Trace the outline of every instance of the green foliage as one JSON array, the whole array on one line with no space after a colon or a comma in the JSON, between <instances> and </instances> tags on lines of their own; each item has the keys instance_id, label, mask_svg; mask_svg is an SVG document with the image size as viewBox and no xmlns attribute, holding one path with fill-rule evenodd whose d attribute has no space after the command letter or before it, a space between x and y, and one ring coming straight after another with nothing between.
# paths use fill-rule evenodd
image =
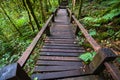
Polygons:
<instances>
[{"instance_id":1,"label":"green foliage","mask_svg":"<svg viewBox=\"0 0 120 80\"><path fill-rule=\"evenodd\" d=\"M28 23L28 17L27 16L24 16L20 17L20 18L15 20L15 24L20 27Z\"/></svg>"},{"instance_id":2,"label":"green foliage","mask_svg":"<svg viewBox=\"0 0 120 80\"><path fill-rule=\"evenodd\" d=\"M36 78L35 76L34 80L38 80L37 76Z\"/></svg>"},{"instance_id":3,"label":"green foliage","mask_svg":"<svg viewBox=\"0 0 120 80\"><path fill-rule=\"evenodd\" d=\"M117 60L120 64L120 58L117 58Z\"/></svg>"},{"instance_id":4,"label":"green foliage","mask_svg":"<svg viewBox=\"0 0 120 80\"><path fill-rule=\"evenodd\" d=\"M93 58L96 54L96 52L87 52L83 54L78 57L83 60L86 64L89 64L93 59Z\"/></svg>"},{"instance_id":5,"label":"green foliage","mask_svg":"<svg viewBox=\"0 0 120 80\"><path fill-rule=\"evenodd\" d=\"M108 30L107 31L107 32L109 36L113 36L115 32L114 30L110 29Z\"/></svg>"},{"instance_id":6,"label":"green foliage","mask_svg":"<svg viewBox=\"0 0 120 80\"><path fill-rule=\"evenodd\" d=\"M1 3L3 7L10 18L18 29L22 34L22 36L18 35L19 34L15 29L13 25L11 23L6 15L0 7L0 11L0 42L0 68L8 64L10 64L16 62L21 55L26 49L33 39L38 32L36 25L34 21L33 17L31 17L32 23L35 28L35 31L31 30L31 25L27 11L23 5L22 1L13 0L10 0L6 1L2 1L0 4L1 6ZM43 26L44 22L43 24L41 13L40 6L39 2L42 0L32 0L32 6L34 10L36 16L40 25ZM30 75L32 72L33 67L36 60L35 60L38 54L34 53L34 54L28 62L27 65L28 66L30 67L25 67L25 68ZM57 0L51 0L49 1L52 5L51 8L49 3L48 2L49 10L48 14L46 14L47 19L51 13L55 10L58 5ZM43 5L45 5L44 0L43 1ZM44 6L43 8L44 10L46 6ZM36 50L34 51L38 51L38 52L40 51Z\"/></svg>"},{"instance_id":7,"label":"green foliage","mask_svg":"<svg viewBox=\"0 0 120 80\"><path fill-rule=\"evenodd\" d=\"M91 36L95 36L97 33L95 29L91 29L90 28L89 33Z\"/></svg>"},{"instance_id":8,"label":"green foliage","mask_svg":"<svg viewBox=\"0 0 120 80\"><path fill-rule=\"evenodd\" d=\"M83 33L79 32L77 38L77 39L79 42L78 43L79 45L83 45L84 43L85 38L80 36L82 36L82 34Z\"/></svg>"},{"instance_id":9,"label":"green foliage","mask_svg":"<svg viewBox=\"0 0 120 80\"><path fill-rule=\"evenodd\" d=\"M92 23L95 24L92 26L100 26L100 24L107 23L113 19L115 17L119 15L120 15L120 9L115 9L113 10L112 10L108 13L101 17L95 18L91 17L87 17L83 18L84 22L89 23L87 24Z\"/></svg>"}]
</instances>

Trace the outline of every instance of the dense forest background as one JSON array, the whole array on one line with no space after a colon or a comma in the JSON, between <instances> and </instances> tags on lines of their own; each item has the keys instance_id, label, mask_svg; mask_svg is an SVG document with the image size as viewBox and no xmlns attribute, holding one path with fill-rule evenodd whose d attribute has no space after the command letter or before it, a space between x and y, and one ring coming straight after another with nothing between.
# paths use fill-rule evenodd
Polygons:
<instances>
[{"instance_id":1,"label":"dense forest background","mask_svg":"<svg viewBox=\"0 0 120 80\"><path fill-rule=\"evenodd\" d=\"M61 0L1 0L0 7L0 67L2 67L6 65L14 62L18 60L18 59L25 50L27 47L31 42L40 29L41 29L45 22L58 6L60 1ZM68 7L73 11L75 15L79 20L88 30L91 36L92 36L103 46L112 48L115 52L120 53L120 0L69 0L69 4ZM30 70L30 68L34 66L34 60L37 56L37 54L34 54L30 59L27 64L31 67L27 66L26 69ZM82 37L80 40L80 44L82 44L84 40ZM38 50L35 51L39 52Z\"/></svg>"}]
</instances>

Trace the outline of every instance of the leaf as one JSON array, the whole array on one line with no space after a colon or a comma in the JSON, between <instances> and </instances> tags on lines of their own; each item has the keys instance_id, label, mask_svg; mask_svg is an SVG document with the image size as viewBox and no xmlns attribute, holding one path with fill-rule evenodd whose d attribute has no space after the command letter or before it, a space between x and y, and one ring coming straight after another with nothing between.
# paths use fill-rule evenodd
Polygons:
<instances>
[{"instance_id":1,"label":"leaf","mask_svg":"<svg viewBox=\"0 0 120 80\"><path fill-rule=\"evenodd\" d=\"M95 36L97 33L95 29L91 29L90 28L89 33L91 36Z\"/></svg>"},{"instance_id":2,"label":"leaf","mask_svg":"<svg viewBox=\"0 0 120 80\"><path fill-rule=\"evenodd\" d=\"M36 78L35 76L34 80L38 80L37 76Z\"/></svg>"},{"instance_id":3,"label":"leaf","mask_svg":"<svg viewBox=\"0 0 120 80\"><path fill-rule=\"evenodd\" d=\"M93 58L96 54L96 52L87 52L83 54L78 57L83 60L86 64L89 64L93 59Z\"/></svg>"}]
</instances>

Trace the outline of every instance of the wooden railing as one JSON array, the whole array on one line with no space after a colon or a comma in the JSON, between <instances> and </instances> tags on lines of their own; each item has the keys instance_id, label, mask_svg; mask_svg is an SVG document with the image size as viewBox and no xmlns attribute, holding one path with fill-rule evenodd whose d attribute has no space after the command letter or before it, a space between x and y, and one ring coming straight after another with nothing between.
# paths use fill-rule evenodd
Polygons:
<instances>
[{"instance_id":1,"label":"wooden railing","mask_svg":"<svg viewBox=\"0 0 120 80\"><path fill-rule=\"evenodd\" d=\"M25 65L27 61L31 55L33 51L36 47L37 44L43 35L43 34L47 34L45 35L50 36L50 30L51 22L54 22L54 18L56 15L58 9L58 7L49 18L45 24L42 28L38 33L35 38L34 38L32 42L25 51L25 53L24 51L21 57L20 57L16 63L11 64L7 66L6 66L0 70L0 80L7 80L5 79L14 80L31 80L31 79L28 75L23 69L23 68Z\"/></svg>"},{"instance_id":2,"label":"wooden railing","mask_svg":"<svg viewBox=\"0 0 120 80\"><path fill-rule=\"evenodd\" d=\"M45 32L49 37L50 33L50 30L49 32L50 29L49 30L50 27L50 21L52 20L53 16L52 14L46 23L37 35L33 40L32 42L26 50L22 55L17 62L19 63L21 67L25 67L24 66L26 62L29 58L29 57L37 44L39 40Z\"/></svg>"},{"instance_id":3,"label":"wooden railing","mask_svg":"<svg viewBox=\"0 0 120 80\"><path fill-rule=\"evenodd\" d=\"M50 36L50 28L51 24L50 23L51 21L54 22L54 17L56 16L58 9L58 7L52 14L49 18L46 23L38 33L35 38L34 38L32 42L26 50L22 55L17 62L18 63L19 63L21 67L24 67L25 64L29 58L32 52L36 46L38 42L44 33L48 36Z\"/></svg>"},{"instance_id":4,"label":"wooden railing","mask_svg":"<svg viewBox=\"0 0 120 80\"><path fill-rule=\"evenodd\" d=\"M71 9L67 9L68 14L71 20L70 19L71 24L73 22L77 25L76 28L77 26L76 31L76 33L77 35L80 30L84 36L90 44L94 50L94 51L98 52L97 53L92 61L88 66L90 70L89 70L91 74L98 74L106 68L109 73L110 71L110 73L114 80L120 80L120 73L118 68L112 64L110 62L115 60L117 56L111 49L106 48L102 48L92 37L92 36L89 35L88 31L84 28L82 24L81 25L79 21L78 21L70 10Z\"/></svg>"},{"instance_id":5,"label":"wooden railing","mask_svg":"<svg viewBox=\"0 0 120 80\"><path fill-rule=\"evenodd\" d=\"M110 62L114 60L115 58L116 60L117 54L116 56L112 50L107 48L103 48L92 38L84 27L79 22L75 17L72 12L68 9L67 8L68 15L70 18L70 22L74 22L77 26L76 27L76 34L80 31L81 31L87 40L91 45L93 48L97 53L94 58L92 62L88 65L87 65L89 68L89 73L86 73L90 75L93 74L98 74L105 69L107 69L110 73L113 78L113 79L118 80L120 80L120 76L119 76L120 74L118 69L111 63ZM51 21L54 22L54 18L56 14L58 9L55 10L55 11L50 17L47 21L46 23L39 32L33 40L32 42L22 55L17 62L17 63L12 64L5 67L0 70L0 80L7 80L5 79L14 80L31 80L31 79L23 69L24 66L31 55L42 35L45 34L48 36L50 36L50 29ZM83 73L82 76L84 75Z\"/></svg>"}]
</instances>

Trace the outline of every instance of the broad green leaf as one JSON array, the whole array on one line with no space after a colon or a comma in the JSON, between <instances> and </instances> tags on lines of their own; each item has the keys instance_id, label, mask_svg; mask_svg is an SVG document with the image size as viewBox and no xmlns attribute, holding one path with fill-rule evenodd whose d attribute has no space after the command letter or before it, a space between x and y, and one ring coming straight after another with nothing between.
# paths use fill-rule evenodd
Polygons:
<instances>
[{"instance_id":1,"label":"broad green leaf","mask_svg":"<svg viewBox=\"0 0 120 80\"><path fill-rule=\"evenodd\" d=\"M90 63L93 59L93 58L96 54L96 52L87 52L83 54L78 57L83 60L86 64Z\"/></svg>"}]
</instances>

